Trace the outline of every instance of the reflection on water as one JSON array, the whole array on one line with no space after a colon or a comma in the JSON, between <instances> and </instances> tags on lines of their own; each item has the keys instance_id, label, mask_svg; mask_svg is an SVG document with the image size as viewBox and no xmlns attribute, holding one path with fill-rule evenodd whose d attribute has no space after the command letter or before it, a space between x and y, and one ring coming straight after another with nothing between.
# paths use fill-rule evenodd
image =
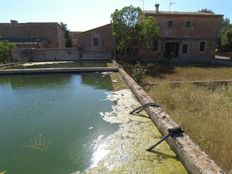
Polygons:
<instances>
[{"instance_id":1,"label":"reflection on water","mask_svg":"<svg viewBox=\"0 0 232 174\"><path fill-rule=\"evenodd\" d=\"M95 140L101 135L107 136L115 132L118 128L117 124L112 125L105 122L98 113L110 111L113 102L104 100L106 93L111 91L111 83L108 77L97 73L95 74L84 74L80 75L66 74L36 75L10 76L0 76L0 136L1 140L0 147L0 171L6 170L7 174L14 173L52 174L53 173L58 174L71 173L77 171L82 171L92 165L91 157L94 151ZM89 79L86 84L84 79Z\"/></svg>"},{"instance_id":2,"label":"reflection on water","mask_svg":"<svg viewBox=\"0 0 232 174\"><path fill-rule=\"evenodd\" d=\"M0 135L1 139L0 148L0 171L6 170L9 173L57 174L98 173L171 173L176 173L181 174L186 172L166 143L162 143L155 152L148 152L145 150L159 140L161 135L144 113L145 117L133 116L129 115L129 111L140 105L129 90L123 90L116 92L112 92L112 84L107 75L103 77L100 73L76 75L64 74L42 75L14 76L0 76Z\"/></svg>"},{"instance_id":3,"label":"reflection on water","mask_svg":"<svg viewBox=\"0 0 232 174\"><path fill-rule=\"evenodd\" d=\"M26 148L31 148L37 150L46 151L48 149L49 141L45 139L47 138L43 137L41 136L43 135L39 135L39 136L32 139L31 139L29 144L27 145L22 146Z\"/></svg>"},{"instance_id":4,"label":"reflection on water","mask_svg":"<svg viewBox=\"0 0 232 174\"><path fill-rule=\"evenodd\" d=\"M93 167L97 167L98 162L100 162L103 158L109 154L110 150L107 150L107 148L108 148L106 144L102 143L103 141L104 135L100 135L97 139L98 140L94 141L95 144L93 150L94 151L91 158L91 163L92 163L90 167L92 168Z\"/></svg>"},{"instance_id":5,"label":"reflection on water","mask_svg":"<svg viewBox=\"0 0 232 174\"><path fill-rule=\"evenodd\" d=\"M2 171L2 173L0 170L0 174L6 174L6 171Z\"/></svg>"}]
</instances>

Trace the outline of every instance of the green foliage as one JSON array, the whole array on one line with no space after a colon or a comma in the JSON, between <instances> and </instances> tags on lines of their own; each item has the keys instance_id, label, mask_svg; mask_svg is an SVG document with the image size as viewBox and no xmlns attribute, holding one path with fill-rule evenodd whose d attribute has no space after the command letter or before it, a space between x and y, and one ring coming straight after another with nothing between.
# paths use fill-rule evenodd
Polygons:
<instances>
[{"instance_id":1,"label":"green foliage","mask_svg":"<svg viewBox=\"0 0 232 174\"><path fill-rule=\"evenodd\" d=\"M10 61L11 57L11 49L15 48L15 44L12 43L8 41L4 40L2 41L0 41L0 62L4 62L3 63Z\"/></svg>"},{"instance_id":2,"label":"green foliage","mask_svg":"<svg viewBox=\"0 0 232 174\"><path fill-rule=\"evenodd\" d=\"M70 32L67 28L67 24L64 24L62 21L60 24L61 29L64 31L65 42L65 46L68 47L72 47L73 46L72 41L69 34Z\"/></svg>"},{"instance_id":3,"label":"green foliage","mask_svg":"<svg viewBox=\"0 0 232 174\"><path fill-rule=\"evenodd\" d=\"M228 51L232 51L232 25L228 25L228 26L224 28L221 32L220 37L221 47L224 49L222 50Z\"/></svg>"},{"instance_id":4,"label":"green foliage","mask_svg":"<svg viewBox=\"0 0 232 174\"><path fill-rule=\"evenodd\" d=\"M230 19L228 18L222 18L221 23L220 21L219 32L219 49L222 51L228 51L229 49L229 42L227 37L227 33L228 31L232 26L230 23Z\"/></svg>"},{"instance_id":5,"label":"green foliage","mask_svg":"<svg viewBox=\"0 0 232 174\"><path fill-rule=\"evenodd\" d=\"M220 51L232 51L232 40L231 35L232 31L231 29L232 25L230 23L230 19L228 18L222 18L219 25L219 33L218 37L219 39L218 46ZM198 11L199 12L207 13L212 14L216 14L210 9L205 8Z\"/></svg>"},{"instance_id":6,"label":"green foliage","mask_svg":"<svg viewBox=\"0 0 232 174\"><path fill-rule=\"evenodd\" d=\"M123 54L123 53L127 52L130 54L135 55L136 53L136 49L138 46L139 41L141 36L140 31L141 31L139 23L140 20L141 10L140 8L136 8L132 6L128 6L130 7L125 7L121 10L117 10L116 8L115 12L111 15L112 20L112 24L113 32L112 34L117 46L117 50L118 52Z\"/></svg>"},{"instance_id":7,"label":"green foliage","mask_svg":"<svg viewBox=\"0 0 232 174\"><path fill-rule=\"evenodd\" d=\"M154 50L156 45L156 41L159 39L160 33L160 29L158 25L158 23L154 17L150 16L148 17L143 17L141 23L142 29L142 33L143 39L144 39L146 43L148 48L152 50Z\"/></svg>"},{"instance_id":8,"label":"green foliage","mask_svg":"<svg viewBox=\"0 0 232 174\"><path fill-rule=\"evenodd\" d=\"M152 39L158 39L159 35L159 31L156 20L152 17L144 17L142 16L142 12L140 8L136 8L132 6L128 6L130 7L125 7L121 10L115 10L115 12L111 15L112 21L112 30L113 30L112 34L115 41L116 42L117 50L120 54L125 54L126 52L128 56L130 56L137 57L137 53L139 49L139 42L143 39L147 39L147 44L150 48L154 47L154 40Z\"/></svg>"},{"instance_id":9,"label":"green foliage","mask_svg":"<svg viewBox=\"0 0 232 174\"><path fill-rule=\"evenodd\" d=\"M143 78L144 78L146 74L146 70L145 66L144 66L139 63L134 66L133 67L132 71L132 75L135 81L139 83L142 83L143 82Z\"/></svg>"},{"instance_id":10,"label":"green foliage","mask_svg":"<svg viewBox=\"0 0 232 174\"><path fill-rule=\"evenodd\" d=\"M205 8L198 11L199 12L207 13L212 14L216 14L210 9Z\"/></svg>"}]
</instances>

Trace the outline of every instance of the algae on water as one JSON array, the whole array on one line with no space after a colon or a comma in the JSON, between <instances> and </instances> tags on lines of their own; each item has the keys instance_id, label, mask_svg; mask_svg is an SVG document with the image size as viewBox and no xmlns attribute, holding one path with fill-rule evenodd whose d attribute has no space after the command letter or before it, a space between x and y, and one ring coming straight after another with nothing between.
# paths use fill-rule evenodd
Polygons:
<instances>
[{"instance_id":1,"label":"algae on water","mask_svg":"<svg viewBox=\"0 0 232 174\"><path fill-rule=\"evenodd\" d=\"M117 122L119 125L119 130L113 134L107 137L101 136L95 141L94 152L91 159L92 165L82 173L90 174L103 173L141 173L158 174L156 173L167 174L174 173L183 174L187 173L181 163L177 160L175 155L166 142L161 144L152 152L147 152L146 149L160 139L161 135L144 111L141 116L130 115L129 112L140 105L132 93L128 88L120 91L108 93L107 94L106 100L115 101L116 105L112 107L112 112L99 113L103 120L112 124Z\"/></svg>"}]
</instances>

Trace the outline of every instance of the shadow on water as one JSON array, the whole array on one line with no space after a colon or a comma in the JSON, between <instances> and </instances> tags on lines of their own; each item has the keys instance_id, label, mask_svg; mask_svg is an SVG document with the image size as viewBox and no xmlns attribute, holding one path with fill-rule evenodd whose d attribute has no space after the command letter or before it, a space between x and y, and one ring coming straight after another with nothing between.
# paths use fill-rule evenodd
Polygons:
<instances>
[{"instance_id":1,"label":"shadow on water","mask_svg":"<svg viewBox=\"0 0 232 174\"><path fill-rule=\"evenodd\" d=\"M87 85L95 87L97 89L105 89L112 90L113 88L113 84L111 80L110 76L104 76L100 73L91 73L87 74L83 73L81 77L82 81L82 83Z\"/></svg>"},{"instance_id":2,"label":"shadow on water","mask_svg":"<svg viewBox=\"0 0 232 174\"><path fill-rule=\"evenodd\" d=\"M1 76L0 79L0 85L7 85L11 86L12 89L16 89L25 88L23 89L32 88L48 88L46 87L52 88L56 88L58 84L59 86L60 87L66 85L75 78L76 75L81 75L80 78L81 83L86 85L91 86L97 89L101 89L112 90L113 87L112 82L109 76L104 76L100 73L84 73L80 74L50 74L46 75L44 74L24 75L19 75Z\"/></svg>"}]
</instances>

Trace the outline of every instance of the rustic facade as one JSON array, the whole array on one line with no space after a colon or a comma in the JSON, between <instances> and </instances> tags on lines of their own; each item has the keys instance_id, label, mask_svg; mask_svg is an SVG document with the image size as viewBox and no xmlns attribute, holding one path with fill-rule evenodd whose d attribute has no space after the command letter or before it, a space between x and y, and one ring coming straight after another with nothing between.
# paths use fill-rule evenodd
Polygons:
<instances>
[{"instance_id":1,"label":"rustic facade","mask_svg":"<svg viewBox=\"0 0 232 174\"><path fill-rule=\"evenodd\" d=\"M64 32L63 31L58 23L19 23L15 20L11 20L11 23L0 23L0 40L7 40L15 43L17 48L64 48L65 46Z\"/></svg>"},{"instance_id":2,"label":"rustic facade","mask_svg":"<svg viewBox=\"0 0 232 174\"><path fill-rule=\"evenodd\" d=\"M77 48L78 46L78 34L81 32L69 32L69 35L72 41L72 47Z\"/></svg>"},{"instance_id":3,"label":"rustic facade","mask_svg":"<svg viewBox=\"0 0 232 174\"><path fill-rule=\"evenodd\" d=\"M216 15L207 13L193 12L163 12L158 10L158 5L156 11L146 11L143 13L147 16L154 16L158 22L160 29L160 38L157 45L157 52L160 57L165 57L176 58L184 60L188 60L188 59L201 61L201 60L214 57L215 47L216 49L219 27L222 15Z\"/></svg>"},{"instance_id":4,"label":"rustic facade","mask_svg":"<svg viewBox=\"0 0 232 174\"><path fill-rule=\"evenodd\" d=\"M78 47L84 50L97 52L113 54L115 52L116 46L112 34L112 26L111 24L107 24L107 25L102 26L88 31L82 32L78 34Z\"/></svg>"},{"instance_id":5,"label":"rustic facade","mask_svg":"<svg viewBox=\"0 0 232 174\"><path fill-rule=\"evenodd\" d=\"M144 15L149 16L153 16L158 22L159 27L161 32L159 41L157 43L157 47L155 52L150 51L147 49L143 48L144 43L140 43L142 50L141 48L139 52L139 56L152 59L157 58L162 58L166 57L175 60L187 61L192 60L203 61L208 60L214 56L214 52L217 45L217 39L219 26L221 19L224 15L217 15L205 13L195 12L169 12L159 11L158 5L155 11L143 11ZM104 26L87 31L79 34L78 37L78 46L84 49L99 51L103 51L111 53L115 53L116 48L115 43L112 36L112 28L111 24L109 24Z\"/></svg>"}]
</instances>

